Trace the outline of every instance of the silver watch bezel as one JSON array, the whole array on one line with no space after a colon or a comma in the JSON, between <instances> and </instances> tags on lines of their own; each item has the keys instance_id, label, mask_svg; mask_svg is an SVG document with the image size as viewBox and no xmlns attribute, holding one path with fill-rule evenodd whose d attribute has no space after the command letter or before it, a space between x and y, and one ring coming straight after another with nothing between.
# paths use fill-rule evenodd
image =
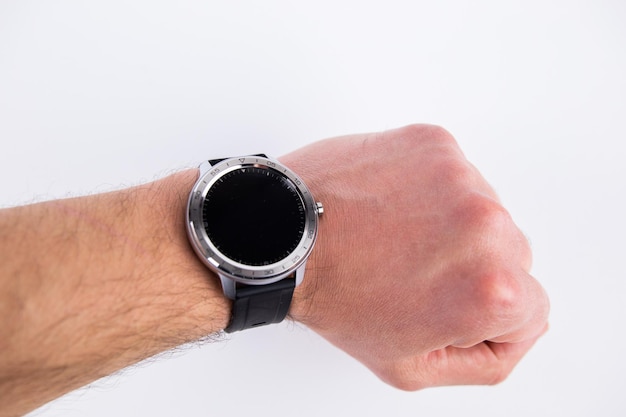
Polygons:
<instances>
[{"instance_id":1,"label":"silver watch bezel","mask_svg":"<svg viewBox=\"0 0 626 417\"><path fill-rule=\"evenodd\" d=\"M261 156L243 156L223 160L212 166L208 161L200 165L200 175L190 193L187 208L187 229L190 241L194 250L204 264L212 270L221 276L225 276L237 282L249 285L264 285L276 282L292 274L305 264L313 248L317 237L319 220L319 207L308 188L300 177L283 164L276 160ZM305 208L305 227L303 235L297 247L286 257L276 263L260 266L252 266L239 263L227 257L216 248L208 237L203 225L203 206L208 192L214 183L227 173L247 167L255 167L274 171L289 180L297 191Z\"/></svg>"}]
</instances>

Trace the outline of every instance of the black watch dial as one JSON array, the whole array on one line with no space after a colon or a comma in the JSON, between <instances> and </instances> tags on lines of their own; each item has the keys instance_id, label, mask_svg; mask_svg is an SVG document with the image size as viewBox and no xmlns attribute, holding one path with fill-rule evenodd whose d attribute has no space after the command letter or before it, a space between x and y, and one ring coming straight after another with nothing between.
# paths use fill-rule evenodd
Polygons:
<instances>
[{"instance_id":1,"label":"black watch dial","mask_svg":"<svg viewBox=\"0 0 626 417\"><path fill-rule=\"evenodd\" d=\"M251 166L240 168L225 174L214 183L207 193L203 208L203 222L207 235L215 247L224 255L234 261L248 266L261 266L275 263L283 259L296 249L303 236L306 220L304 204L294 184L279 172L269 168Z\"/></svg>"}]
</instances>

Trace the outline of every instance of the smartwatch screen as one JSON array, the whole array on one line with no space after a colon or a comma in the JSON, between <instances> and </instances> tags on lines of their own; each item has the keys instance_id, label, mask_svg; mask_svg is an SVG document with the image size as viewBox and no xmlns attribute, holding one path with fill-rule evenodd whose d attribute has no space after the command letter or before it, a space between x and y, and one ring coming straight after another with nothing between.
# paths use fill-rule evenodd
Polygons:
<instances>
[{"instance_id":1,"label":"smartwatch screen","mask_svg":"<svg viewBox=\"0 0 626 417\"><path fill-rule=\"evenodd\" d=\"M206 232L213 245L224 255L234 261L248 266L261 266L275 263L283 259L296 249L303 236L306 219L304 205L294 184L287 178L278 172L268 168L256 167L243 167L225 174L214 183L207 193L203 209L203 219Z\"/></svg>"}]
</instances>

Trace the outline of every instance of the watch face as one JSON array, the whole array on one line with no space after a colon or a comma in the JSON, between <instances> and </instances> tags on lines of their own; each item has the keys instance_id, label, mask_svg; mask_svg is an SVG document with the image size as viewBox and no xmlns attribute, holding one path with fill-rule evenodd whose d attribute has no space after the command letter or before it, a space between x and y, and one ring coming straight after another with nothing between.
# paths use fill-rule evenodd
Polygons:
<instances>
[{"instance_id":1,"label":"watch face","mask_svg":"<svg viewBox=\"0 0 626 417\"><path fill-rule=\"evenodd\" d=\"M227 257L238 263L251 266L260 266L272 264L281 261L295 250L303 237L306 223L306 211L302 200L294 184L281 173L269 168L256 166L245 166L226 173L213 183L206 195L202 209L203 225L207 235L217 250Z\"/></svg>"}]
</instances>

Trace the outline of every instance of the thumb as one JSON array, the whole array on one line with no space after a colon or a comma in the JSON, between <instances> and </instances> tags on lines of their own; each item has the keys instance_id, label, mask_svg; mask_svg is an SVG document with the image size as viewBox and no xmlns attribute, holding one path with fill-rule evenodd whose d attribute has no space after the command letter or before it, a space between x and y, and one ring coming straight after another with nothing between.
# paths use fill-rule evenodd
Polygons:
<instances>
[{"instance_id":1,"label":"thumb","mask_svg":"<svg viewBox=\"0 0 626 417\"><path fill-rule=\"evenodd\" d=\"M541 335L518 343L498 343L486 341L468 348L450 347L437 350L418 357L400 361L378 373L379 377L391 385L404 390L412 391L434 386L463 385L492 385L502 382L509 375L520 360L536 342Z\"/></svg>"}]
</instances>

